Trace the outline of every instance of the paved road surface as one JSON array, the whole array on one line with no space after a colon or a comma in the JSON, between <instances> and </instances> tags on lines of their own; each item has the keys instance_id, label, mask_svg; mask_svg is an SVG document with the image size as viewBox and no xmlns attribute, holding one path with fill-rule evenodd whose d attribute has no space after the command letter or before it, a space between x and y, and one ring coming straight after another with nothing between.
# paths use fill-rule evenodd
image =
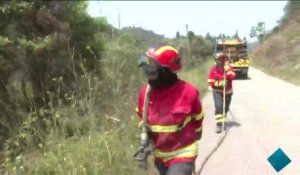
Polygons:
<instances>
[{"instance_id":1,"label":"paved road surface","mask_svg":"<svg viewBox=\"0 0 300 175\"><path fill-rule=\"evenodd\" d=\"M201 175L274 175L278 174L285 175L300 175L300 87L288 83L276 78L269 76L258 70L251 68L249 72L250 79L246 80L235 80L233 84L234 88L234 94L232 99L231 110L234 117L237 123L232 122L232 117L229 112L228 119L231 123L231 126L225 139L219 148L211 157L206 164ZM203 136L202 142L199 147L199 154L196 169L198 169L204 158L216 145L221 134L215 134L214 108L213 103L212 94L208 93L203 99L205 113L206 117L204 121ZM279 147L288 155L292 162L278 173L273 168L266 159Z\"/></svg>"}]
</instances>

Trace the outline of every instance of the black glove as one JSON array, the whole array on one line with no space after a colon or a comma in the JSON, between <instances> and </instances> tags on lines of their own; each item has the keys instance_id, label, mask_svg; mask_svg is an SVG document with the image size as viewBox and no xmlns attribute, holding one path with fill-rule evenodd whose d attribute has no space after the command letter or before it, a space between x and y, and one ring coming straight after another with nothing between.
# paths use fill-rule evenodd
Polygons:
<instances>
[{"instance_id":1,"label":"black glove","mask_svg":"<svg viewBox=\"0 0 300 175\"><path fill-rule=\"evenodd\" d=\"M138 162L140 168L147 169L148 165L147 167L147 159L149 155L150 155L154 148L154 144L153 146L152 142L150 142L144 147L140 147L140 148L134 155L134 160Z\"/></svg>"}]
</instances>

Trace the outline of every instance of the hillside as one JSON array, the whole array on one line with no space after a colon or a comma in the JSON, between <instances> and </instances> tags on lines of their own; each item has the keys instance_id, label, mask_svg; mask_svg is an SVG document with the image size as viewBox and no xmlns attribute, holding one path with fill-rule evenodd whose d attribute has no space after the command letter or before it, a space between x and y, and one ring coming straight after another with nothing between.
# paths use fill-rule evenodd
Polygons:
<instances>
[{"instance_id":1,"label":"hillside","mask_svg":"<svg viewBox=\"0 0 300 175\"><path fill-rule=\"evenodd\" d=\"M154 45L154 46L166 41L169 41L169 39L165 38L165 36L164 35L160 35L155 33L151 30L147 30L140 27L136 27L132 26L134 27L125 27L120 30L120 32L125 33L131 34L136 37L136 39L142 43L143 45L147 44L148 45Z\"/></svg>"},{"instance_id":2,"label":"hillside","mask_svg":"<svg viewBox=\"0 0 300 175\"><path fill-rule=\"evenodd\" d=\"M300 1L288 1L288 2L285 8L285 14L282 18L279 25L275 27L271 33L265 38L264 43L255 49L252 54L253 64L266 72L296 84L300 86L300 77L299 79L300 71L300 9Z\"/></svg>"}]
</instances>

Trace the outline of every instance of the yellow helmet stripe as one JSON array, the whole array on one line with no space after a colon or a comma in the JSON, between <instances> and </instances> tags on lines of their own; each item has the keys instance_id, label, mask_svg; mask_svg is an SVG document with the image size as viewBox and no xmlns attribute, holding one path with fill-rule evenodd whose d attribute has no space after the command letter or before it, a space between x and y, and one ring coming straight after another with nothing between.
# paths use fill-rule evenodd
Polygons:
<instances>
[{"instance_id":1,"label":"yellow helmet stripe","mask_svg":"<svg viewBox=\"0 0 300 175\"><path fill-rule=\"evenodd\" d=\"M172 50L177 53L179 52L173 47L169 46L164 46L162 47L157 50L156 50L154 54L157 55L158 55L167 50Z\"/></svg>"}]
</instances>

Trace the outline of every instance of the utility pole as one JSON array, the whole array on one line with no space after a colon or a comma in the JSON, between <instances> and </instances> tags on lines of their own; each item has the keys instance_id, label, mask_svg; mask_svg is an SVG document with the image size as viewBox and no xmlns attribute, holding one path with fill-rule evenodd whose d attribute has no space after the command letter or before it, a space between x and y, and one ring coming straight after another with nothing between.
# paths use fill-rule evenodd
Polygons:
<instances>
[{"instance_id":1,"label":"utility pole","mask_svg":"<svg viewBox=\"0 0 300 175\"><path fill-rule=\"evenodd\" d=\"M120 31L121 28L121 12L119 12L118 17L118 27Z\"/></svg>"},{"instance_id":2,"label":"utility pole","mask_svg":"<svg viewBox=\"0 0 300 175\"><path fill-rule=\"evenodd\" d=\"M100 7L99 10L99 16L102 16L102 11Z\"/></svg>"},{"instance_id":3,"label":"utility pole","mask_svg":"<svg viewBox=\"0 0 300 175\"><path fill-rule=\"evenodd\" d=\"M119 11L118 18L118 25L120 31L121 28L121 12L119 8L118 9L118 13Z\"/></svg>"},{"instance_id":4,"label":"utility pole","mask_svg":"<svg viewBox=\"0 0 300 175\"><path fill-rule=\"evenodd\" d=\"M102 11L100 7L99 9L99 17L103 16L102 15ZM98 23L97 27L97 30L100 30L100 25Z\"/></svg>"},{"instance_id":5,"label":"utility pole","mask_svg":"<svg viewBox=\"0 0 300 175\"><path fill-rule=\"evenodd\" d=\"M192 62L193 65L193 62L191 50L191 39L189 35L188 24L186 24L186 35L188 43L188 49L187 47L188 52L187 56L189 57Z\"/></svg>"},{"instance_id":6,"label":"utility pole","mask_svg":"<svg viewBox=\"0 0 300 175\"><path fill-rule=\"evenodd\" d=\"M188 24L186 24L186 36L188 33Z\"/></svg>"}]
</instances>

